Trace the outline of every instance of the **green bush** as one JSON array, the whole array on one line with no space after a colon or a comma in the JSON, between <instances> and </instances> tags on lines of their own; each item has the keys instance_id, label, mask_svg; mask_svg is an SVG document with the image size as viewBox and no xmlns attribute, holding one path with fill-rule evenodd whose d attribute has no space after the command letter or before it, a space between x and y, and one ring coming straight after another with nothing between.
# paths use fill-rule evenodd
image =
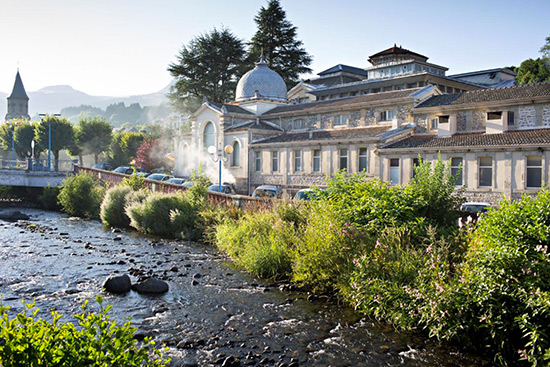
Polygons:
<instances>
[{"instance_id":1,"label":"green bush","mask_svg":"<svg viewBox=\"0 0 550 367\"><path fill-rule=\"evenodd\" d=\"M164 361L160 350L154 348L155 343L147 337L139 344L134 337L136 329L130 326L130 322L126 322L123 326L119 326L106 315L111 306L103 307L101 296L95 300L100 304L100 312L96 313L88 311L86 302L82 307L83 312L74 316L77 322L77 326L70 322L64 323L59 322L62 316L54 311L50 322L36 317L38 310L32 303L25 306L31 313L30 317L25 310L12 319L9 318L9 307L0 307L0 365L4 367L29 366L166 366L169 360Z\"/></svg>"},{"instance_id":2,"label":"green bush","mask_svg":"<svg viewBox=\"0 0 550 367\"><path fill-rule=\"evenodd\" d=\"M211 204L202 206L199 211L200 221L202 224L202 228L203 234L201 240L211 244L216 244L216 231L218 226L230 220L235 221L239 219L243 214L242 210L232 202L226 204L221 203L217 205Z\"/></svg>"},{"instance_id":3,"label":"green bush","mask_svg":"<svg viewBox=\"0 0 550 367\"><path fill-rule=\"evenodd\" d=\"M106 193L100 208L100 219L105 225L124 228L129 227L130 221L129 217L126 215L125 210L127 199L134 191L130 186L122 185L118 185L109 189Z\"/></svg>"},{"instance_id":4,"label":"green bush","mask_svg":"<svg viewBox=\"0 0 550 367\"><path fill-rule=\"evenodd\" d=\"M525 197L518 201L502 200L500 209L490 212L481 219L476 230L457 284L457 292L459 297L466 300L460 307L461 317L442 332L458 333L457 328L463 331L478 343L489 346L495 352L500 363L511 362L524 358L533 365L546 364L550 362L550 281L550 254L547 250L550 246L550 192L546 189L542 189L536 198Z\"/></svg>"},{"instance_id":5,"label":"green bush","mask_svg":"<svg viewBox=\"0 0 550 367\"><path fill-rule=\"evenodd\" d=\"M48 185L47 187L44 187L42 193L38 197L38 201L42 208L46 210L50 210L54 211L62 209L58 201L58 197L61 190L59 186L52 187Z\"/></svg>"},{"instance_id":6,"label":"green bush","mask_svg":"<svg viewBox=\"0 0 550 367\"><path fill-rule=\"evenodd\" d=\"M369 236L353 223L347 222L331 204L321 201L313 201L306 207L309 213L293 252L293 280L321 292L341 289L348 280L353 260L364 252L366 244L369 240Z\"/></svg>"},{"instance_id":7,"label":"green bush","mask_svg":"<svg viewBox=\"0 0 550 367\"><path fill-rule=\"evenodd\" d=\"M100 181L94 178L91 174L83 173L77 175L73 175L66 178L63 182L62 188L58 197L59 203L62 207L64 211L71 215L86 218L98 218L101 204L105 190Z\"/></svg>"},{"instance_id":8,"label":"green bush","mask_svg":"<svg viewBox=\"0 0 550 367\"><path fill-rule=\"evenodd\" d=\"M183 226L190 223L180 218L172 220L172 213L188 213L193 209L186 196L180 193L174 194L152 193L141 202L136 201L130 204L126 208L126 213L130 219L130 225L143 233L171 238L179 237L184 230Z\"/></svg>"},{"instance_id":9,"label":"green bush","mask_svg":"<svg viewBox=\"0 0 550 367\"><path fill-rule=\"evenodd\" d=\"M217 226L216 243L219 248L229 254L237 264L258 277L275 279L286 278L291 274L291 250L295 237L295 231L292 225L284 221L274 213L263 211L265 212L249 213L237 220L229 220Z\"/></svg>"},{"instance_id":10,"label":"green bush","mask_svg":"<svg viewBox=\"0 0 550 367\"><path fill-rule=\"evenodd\" d=\"M124 177L121 184L130 187L132 190L137 191L143 189L144 189L144 177L137 174L137 172L135 168L133 169L133 173L132 175L128 177Z\"/></svg>"}]
</instances>

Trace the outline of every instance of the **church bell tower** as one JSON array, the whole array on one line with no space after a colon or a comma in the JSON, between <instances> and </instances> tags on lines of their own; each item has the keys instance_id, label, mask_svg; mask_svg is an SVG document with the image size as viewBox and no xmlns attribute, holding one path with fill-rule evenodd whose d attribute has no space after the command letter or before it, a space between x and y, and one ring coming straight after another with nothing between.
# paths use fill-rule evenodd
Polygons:
<instances>
[{"instance_id":1,"label":"church bell tower","mask_svg":"<svg viewBox=\"0 0 550 367\"><path fill-rule=\"evenodd\" d=\"M4 120L15 119L30 119L28 112L28 104L29 98L26 93L20 74L18 69L12 93L7 99L7 113Z\"/></svg>"}]
</instances>

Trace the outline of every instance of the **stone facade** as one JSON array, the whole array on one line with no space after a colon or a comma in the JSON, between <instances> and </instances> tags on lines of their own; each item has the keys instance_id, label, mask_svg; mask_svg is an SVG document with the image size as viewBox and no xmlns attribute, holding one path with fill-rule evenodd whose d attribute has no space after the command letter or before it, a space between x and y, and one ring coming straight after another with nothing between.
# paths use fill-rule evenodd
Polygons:
<instances>
[{"instance_id":1,"label":"stone facade","mask_svg":"<svg viewBox=\"0 0 550 367\"><path fill-rule=\"evenodd\" d=\"M542 125L545 127L550 127L550 105L545 105L543 106L542 121Z\"/></svg>"},{"instance_id":2,"label":"stone facade","mask_svg":"<svg viewBox=\"0 0 550 367\"><path fill-rule=\"evenodd\" d=\"M518 112L519 116L518 121L518 126L521 128L529 127L533 127L536 126L536 111L535 106L528 106L524 107L519 107Z\"/></svg>"},{"instance_id":3,"label":"stone facade","mask_svg":"<svg viewBox=\"0 0 550 367\"><path fill-rule=\"evenodd\" d=\"M486 112L484 111L476 110L471 112L471 131L484 131L486 127Z\"/></svg>"},{"instance_id":4,"label":"stone facade","mask_svg":"<svg viewBox=\"0 0 550 367\"><path fill-rule=\"evenodd\" d=\"M457 131L460 132L465 132L468 130L467 121L468 123L467 114L464 112L458 112L457 115Z\"/></svg>"}]
</instances>

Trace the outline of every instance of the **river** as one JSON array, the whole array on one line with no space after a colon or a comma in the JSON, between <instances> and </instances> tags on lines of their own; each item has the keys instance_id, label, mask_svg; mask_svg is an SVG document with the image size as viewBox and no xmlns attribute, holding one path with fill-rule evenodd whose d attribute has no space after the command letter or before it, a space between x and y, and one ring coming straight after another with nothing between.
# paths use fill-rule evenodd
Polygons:
<instances>
[{"instance_id":1,"label":"river","mask_svg":"<svg viewBox=\"0 0 550 367\"><path fill-rule=\"evenodd\" d=\"M360 317L347 307L309 296L288 286L261 281L233 268L230 262L212 247L196 243L148 238L131 231L114 232L97 222L68 217L62 214L32 209L18 209L30 216L30 220L13 223L0 221L0 291L3 305L13 306L12 316L23 308L20 300L35 301L42 317L48 318L50 310L56 310L64 315L62 321L75 321L69 314L79 311L83 300L93 301L97 294L103 294L105 303L114 305L109 313L114 320L121 321L128 317L141 335L148 335L168 346L167 356L173 359L172 366L244 365L248 366L477 366L490 364L486 359L459 351L456 347L438 345L422 334L395 332L391 327ZM122 296L102 292L102 285L109 276L128 274L133 282L143 277L157 277L168 282L170 290L162 296L143 296L132 291Z\"/></svg>"}]
</instances>

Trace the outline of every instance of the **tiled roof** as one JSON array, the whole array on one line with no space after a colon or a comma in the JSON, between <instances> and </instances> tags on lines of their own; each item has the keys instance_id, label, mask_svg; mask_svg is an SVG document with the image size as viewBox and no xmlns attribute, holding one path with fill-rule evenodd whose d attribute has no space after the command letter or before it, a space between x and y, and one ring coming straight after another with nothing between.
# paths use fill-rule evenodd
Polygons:
<instances>
[{"instance_id":1,"label":"tiled roof","mask_svg":"<svg viewBox=\"0 0 550 367\"><path fill-rule=\"evenodd\" d=\"M375 93L365 95L336 99L300 104L280 106L268 111L264 116L270 116L283 113L294 112L312 113L326 109L346 108L347 107L363 103L375 102L408 97L420 88L412 89Z\"/></svg>"},{"instance_id":2,"label":"tiled roof","mask_svg":"<svg viewBox=\"0 0 550 367\"><path fill-rule=\"evenodd\" d=\"M332 67L317 74L318 75L322 76L328 74L330 74L342 71L344 72L348 72L365 76L367 76L367 71L364 69L350 66L341 64Z\"/></svg>"},{"instance_id":3,"label":"tiled roof","mask_svg":"<svg viewBox=\"0 0 550 367\"><path fill-rule=\"evenodd\" d=\"M498 134L475 133L461 134L456 134L450 137L439 137L431 135L414 135L402 140L381 147L381 151L389 149L426 148L468 147L485 146L489 147L494 146L511 146L534 145L550 145L550 129L535 129L529 130L510 131Z\"/></svg>"},{"instance_id":4,"label":"tiled roof","mask_svg":"<svg viewBox=\"0 0 550 367\"><path fill-rule=\"evenodd\" d=\"M29 100L29 98L26 93L19 71L17 71L16 77L11 95L8 97L9 99L13 98L20 99L24 99Z\"/></svg>"},{"instance_id":5,"label":"tiled roof","mask_svg":"<svg viewBox=\"0 0 550 367\"><path fill-rule=\"evenodd\" d=\"M234 130L245 129L257 129L264 130L277 131L281 131L283 130L279 128L266 123L262 121L260 121L257 125L256 121L250 121L243 123L225 128L224 131L226 132Z\"/></svg>"},{"instance_id":6,"label":"tiled roof","mask_svg":"<svg viewBox=\"0 0 550 367\"><path fill-rule=\"evenodd\" d=\"M252 145L278 143L305 141L335 140L358 139L366 139L375 138L389 130L390 126L380 126L378 127L370 127L354 128L330 130L320 130L308 132L288 133L273 137L268 138L252 143Z\"/></svg>"},{"instance_id":7,"label":"tiled roof","mask_svg":"<svg viewBox=\"0 0 550 367\"><path fill-rule=\"evenodd\" d=\"M472 103L525 99L540 97L550 97L550 82L543 83L515 86L504 88L482 89L446 95L434 96L416 106L415 108L456 105Z\"/></svg>"},{"instance_id":8,"label":"tiled roof","mask_svg":"<svg viewBox=\"0 0 550 367\"><path fill-rule=\"evenodd\" d=\"M423 58L427 60L429 58L425 56L397 46L394 43L394 46L370 56L369 59L371 59L382 56L394 54L408 55L412 55Z\"/></svg>"},{"instance_id":9,"label":"tiled roof","mask_svg":"<svg viewBox=\"0 0 550 367\"><path fill-rule=\"evenodd\" d=\"M253 113L239 106L235 105L228 104L224 104L224 108L225 107L227 112L230 113L234 113L247 114L252 115Z\"/></svg>"}]
</instances>

